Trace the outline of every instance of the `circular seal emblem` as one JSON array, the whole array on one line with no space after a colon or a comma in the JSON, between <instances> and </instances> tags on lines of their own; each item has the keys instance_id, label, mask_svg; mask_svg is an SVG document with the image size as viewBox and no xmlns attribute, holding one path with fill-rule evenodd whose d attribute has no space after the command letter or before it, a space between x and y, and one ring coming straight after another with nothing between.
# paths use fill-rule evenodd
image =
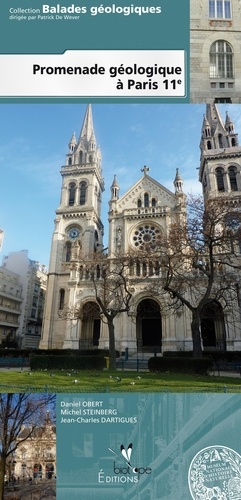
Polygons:
<instances>
[{"instance_id":1,"label":"circular seal emblem","mask_svg":"<svg viewBox=\"0 0 241 500\"><path fill-rule=\"evenodd\" d=\"M241 500L241 456L235 451L224 446L216 445L218 446L211 446L203 449L195 455L190 465L188 475L188 480L190 493L193 500Z\"/></svg>"}]
</instances>

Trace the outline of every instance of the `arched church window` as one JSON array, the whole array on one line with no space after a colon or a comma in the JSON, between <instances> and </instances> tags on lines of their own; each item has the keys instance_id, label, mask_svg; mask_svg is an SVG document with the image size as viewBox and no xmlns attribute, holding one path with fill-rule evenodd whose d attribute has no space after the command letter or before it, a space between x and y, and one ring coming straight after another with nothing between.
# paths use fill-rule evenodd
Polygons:
<instances>
[{"instance_id":1,"label":"arched church window","mask_svg":"<svg viewBox=\"0 0 241 500\"><path fill-rule=\"evenodd\" d=\"M151 202L152 206L152 207L156 207L156 203L157 203L155 198L152 198Z\"/></svg>"},{"instance_id":2,"label":"arched church window","mask_svg":"<svg viewBox=\"0 0 241 500\"><path fill-rule=\"evenodd\" d=\"M212 149L212 145L210 140L208 140L207 143L207 148L208 150Z\"/></svg>"},{"instance_id":3,"label":"arched church window","mask_svg":"<svg viewBox=\"0 0 241 500\"><path fill-rule=\"evenodd\" d=\"M150 194L146 193L144 195L144 206L145 208L149 207L149 195Z\"/></svg>"},{"instance_id":4,"label":"arched church window","mask_svg":"<svg viewBox=\"0 0 241 500\"><path fill-rule=\"evenodd\" d=\"M83 159L83 151L80 151L79 154L79 162L82 163Z\"/></svg>"},{"instance_id":5,"label":"arched church window","mask_svg":"<svg viewBox=\"0 0 241 500\"><path fill-rule=\"evenodd\" d=\"M229 167L229 169L228 170L230 183L231 191L236 191L238 190L236 174L237 174L236 169L233 167Z\"/></svg>"},{"instance_id":6,"label":"arched church window","mask_svg":"<svg viewBox=\"0 0 241 500\"><path fill-rule=\"evenodd\" d=\"M157 261L156 261L154 266L155 274L156 275L158 276L160 273L160 263Z\"/></svg>"},{"instance_id":7,"label":"arched church window","mask_svg":"<svg viewBox=\"0 0 241 500\"><path fill-rule=\"evenodd\" d=\"M137 203L137 207L140 208L141 208L142 204L141 199L138 199Z\"/></svg>"},{"instance_id":8,"label":"arched church window","mask_svg":"<svg viewBox=\"0 0 241 500\"><path fill-rule=\"evenodd\" d=\"M153 263L151 262L149 262L149 276L153 276L154 272L153 270L154 268L153 267Z\"/></svg>"},{"instance_id":9,"label":"arched church window","mask_svg":"<svg viewBox=\"0 0 241 500\"><path fill-rule=\"evenodd\" d=\"M84 181L83 180L80 184L80 205L84 205L86 203L87 187L87 183Z\"/></svg>"},{"instance_id":10,"label":"arched church window","mask_svg":"<svg viewBox=\"0 0 241 500\"><path fill-rule=\"evenodd\" d=\"M233 69L233 51L231 45L227 42L223 40L218 40L211 45L210 50L210 78L234 78Z\"/></svg>"},{"instance_id":11,"label":"arched church window","mask_svg":"<svg viewBox=\"0 0 241 500\"><path fill-rule=\"evenodd\" d=\"M65 291L64 289L60 289L59 296L59 308L61 311L64 307Z\"/></svg>"},{"instance_id":12,"label":"arched church window","mask_svg":"<svg viewBox=\"0 0 241 500\"><path fill-rule=\"evenodd\" d=\"M66 262L70 262L71 256L71 242L68 241L66 244L66 253L65 260Z\"/></svg>"},{"instance_id":13,"label":"arched church window","mask_svg":"<svg viewBox=\"0 0 241 500\"><path fill-rule=\"evenodd\" d=\"M99 238L97 230L95 230L94 237L94 252L96 252L99 245Z\"/></svg>"},{"instance_id":14,"label":"arched church window","mask_svg":"<svg viewBox=\"0 0 241 500\"><path fill-rule=\"evenodd\" d=\"M218 142L219 148L223 148L223 138L222 134L218 134Z\"/></svg>"},{"instance_id":15,"label":"arched church window","mask_svg":"<svg viewBox=\"0 0 241 500\"><path fill-rule=\"evenodd\" d=\"M142 271L144 278L147 274L147 266L146 262L143 262L142 269Z\"/></svg>"},{"instance_id":16,"label":"arched church window","mask_svg":"<svg viewBox=\"0 0 241 500\"><path fill-rule=\"evenodd\" d=\"M234 137L233 139L232 137L231 142L232 147L235 147L236 145L236 141Z\"/></svg>"},{"instance_id":17,"label":"arched church window","mask_svg":"<svg viewBox=\"0 0 241 500\"><path fill-rule=\"evenodd\" d=\"M68 159L68 164L69 166L72 165L72 159L70 156Z\"/></svg>"},{"instance_id":18,"label":"arched church window","mask_svg":"<svg viewBox=\"0 0 241 500\"><path fill-rule=\"evenodd\" d=\"M75 198L76 188L75 182L74 184L73 182L69 184L69 200L68 204L69 206L73 206L75 202Z\"/></svg>"},{"instance_id":19,"label":"arched church window","mask_svg":"<svg viewBox=\"0 0 241 500\"><path fill-rule=\"evenodd\" d=\"M216 170L216 174L217 188L219 192L224 192L225 190L224 183L224 179L223 177L224 173L222 168L218 167Z\"/></svg>"}]
</instances>

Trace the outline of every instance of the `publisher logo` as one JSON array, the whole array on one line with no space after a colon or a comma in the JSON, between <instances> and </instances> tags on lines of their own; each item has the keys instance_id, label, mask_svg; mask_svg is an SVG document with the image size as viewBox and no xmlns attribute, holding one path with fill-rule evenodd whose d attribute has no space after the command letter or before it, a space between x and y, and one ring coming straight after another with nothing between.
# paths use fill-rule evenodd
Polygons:
<instances>
[{"instance_id":1,"label":"publisher logo","mask_svg":"<svg viewBox=\"0 0 241 500\"><path fill-rule=\"evenodd\" d=\"M108 450L116 456L120 461L114 461L113 466L113 475L106 476L102 468L99 472L98 478L98 482L103 483L135 483L139 481L142 476L151 474L152 470L150 467L142 466L135 466L131 465L131 458L133 447L131 442L126 449L123 444L120 447L120 452L119 454L114 450L108 447ZM124 458L124 463L122 462Z\"/></svg>"}]
</instances>

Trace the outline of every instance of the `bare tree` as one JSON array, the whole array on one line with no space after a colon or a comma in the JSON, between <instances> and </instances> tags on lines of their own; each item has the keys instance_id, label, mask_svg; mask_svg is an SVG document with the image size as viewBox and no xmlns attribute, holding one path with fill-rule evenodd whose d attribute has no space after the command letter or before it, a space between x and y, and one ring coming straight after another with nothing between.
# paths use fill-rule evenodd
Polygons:
<instances>
[{"instance_id":1,"label":"bare tree","mask_svg":"<svg viewBox=\"0 0 241 500\"><path fill-rule=\"evenodd\" d=\"M188 215L187 220L172 222L166 237L158 241L154 248L149 248L148 243L140 255L136 254L136 259L146 262L159 262L160 270L159 276L155 276L147 286L148 291L153 295L160 294L168 295L170 300L166 307L177 309L183 306L188 308L191 313L191 326L193 345L193 356L202 357L201 325L204 309L208 304L220 301L224 307L229 307L235 303L240 307L239 294L239 283L238 271L241 259L240 249L241 233L241 215L232 200L224 202L218 199L206 202L204 207L203 199L198 197L190 197L187 206Z\"/></svg>"},{"instance_id":2,"label":"bare tree","mask_svg":"<svg viewBox=\"0 0 241 500\"><path fill-rule=\"evenodd\" d=\"M193 356L202 357L201 324L204 307L212 300L221 301L225 306L237 301L237 285L238 279L236 270L240 265L240 254L237 250L239 246L240 232L239 226L241 221L238 211L233 204L218 199L207 201L204 206L202 198L190 197L188 204L188 214L187 223L181 227L179 224L172 224L170 231L160 250L161 256L163 289L168 293L172 300L177 306L181 304L187 307L191 312L192 317L191 326L193 345Z\"/></svg>"},{"instance_id":3,"label":"bare tree","mask_svg":"<svg viewBox=\"0 0 241 500\"><path fill-rule=\"evenodd\" d=\"M40 426L43 421L46 414L46 410L55 402L55 395L30 394L26 393L12 394L5 394L1 393L0 396L0 499L3 500L4 496L4 478L8 457L14 453L18 446L31 437L35 431L36 427ZM23 425L27 426L27 430L22 438L19 436Z\"/></svg>"},{"instance_id":4,"label":"bare tree","mask_svg":"<svg viewBox=\"0 0 241 500\"><path fill-rule=\"evenodd\" d=\"M99 307L101 320L108 324L109 342L109 365L110 369L116 369L115 331L114 320L117 315L129 311L132 294L128 279L128 272L130 259L129 255L116 254L112 259L101 253L96 253L91 258L80 263L80 274L85 273L85 278L89 279L93 288L95 299ZM83 313L83 309L81 306L76 315L81 318Z\"/></svg>"},{"instance_id":5,"label":"bare tree","mask_svg":"<svg viewBox=\"0 0 241 500\"><path fill-rule=\"evenodd\" d=\"M127 254L123 255L119 253L111 257L101 252L86 256L78 255L78 258L72 258L70 266L71 272L78 273L79 277L79 281L89 282L90 287L93 291L93 297L95 301L88 304L86 311L86 304L78 306L74 304L70 304L61 311L59 315L62 319L77 320L81 320L85 319L87 314L89 319L97 319L96 303L99 307L99 316L102 322L107 324L109 336L109 369L116 369L115 330L114 320L117 315L125 312L129 312L132 293L132 288L129 283L128 273L131 259L131 256Z\"/></svg>"}]
</instances>

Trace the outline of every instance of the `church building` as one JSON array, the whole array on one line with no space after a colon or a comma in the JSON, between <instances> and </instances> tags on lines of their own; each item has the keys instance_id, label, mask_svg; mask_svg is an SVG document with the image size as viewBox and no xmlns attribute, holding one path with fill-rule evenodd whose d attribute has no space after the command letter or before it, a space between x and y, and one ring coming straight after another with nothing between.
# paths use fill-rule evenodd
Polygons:
<instances>
[{"instance_id":1,"label":"church building","mask_svg":"<svg viewBox=\"0 0 241 500\"><path fill-rule=\"evenodd\" d=\"M62 183L60 204L56 211L55 228L53 233L43 327L40 348L48 349L57 348L85 349L102 348L108 349L109 341L107 324L100 318L99 306L96 301L93 284L87 272L80 271L80 266L75 264L96 252L106 252L103 246L103 225L101 217L101 200L104 187L101 159L101 153L95 138L91 106L88 105L79 138L72 136L70 142L65 164L61 169ZM120 188L116 175L110 188L108 246L109 259L120 252L124 254L133 251L142 251L146 242L153 244L165 236L171 224L186 221L186 197L181 176L178 169L173 173L174 185L173 193L150 176L148 167L143 166L139 180L127 192L120 196ZM117 315L114 321L115 329L116 349L123 353L127 347L132 354L137 351L154 352L192 350L191 319L190 312L185 306L176 310L164 307L164 295L148 291L147 280L156 278L160 280L161 270L157 262L147 263L141 262L133 266L130 276L132 291L129 311ZM224 122L215 104L208 105L203 121L200 146L201 150L200 178L203 188L204 197L231 196L237 201L241 192L241 148L238 144L238 138L229 114ZM240 337L240 312L234 314L230 309L224 309L220 303L215 303L215 307L207 309L204 328L206 346L213 348L237 349ZM83 313L78 320L71 316L71 311L81 306Z\"/></svg>"}]
</instances>

